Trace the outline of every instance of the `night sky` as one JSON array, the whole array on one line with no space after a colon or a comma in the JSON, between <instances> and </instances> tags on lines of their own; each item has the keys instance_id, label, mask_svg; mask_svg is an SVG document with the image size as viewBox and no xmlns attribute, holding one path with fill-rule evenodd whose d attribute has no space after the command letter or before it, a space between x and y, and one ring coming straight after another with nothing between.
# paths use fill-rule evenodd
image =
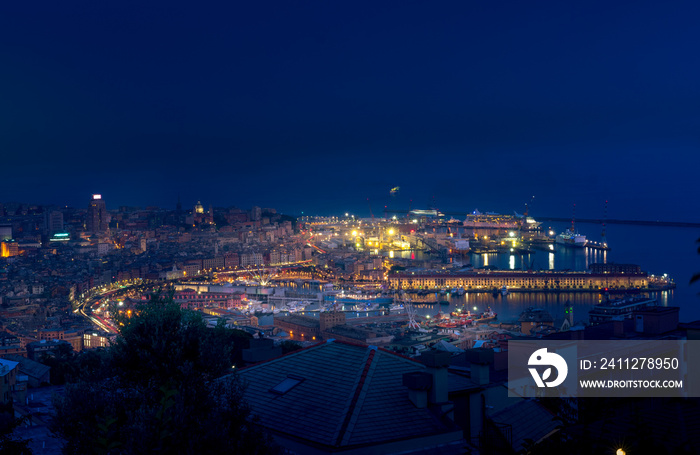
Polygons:
<instances>
[{"instance_id":1,"label":"night sky","mask_svg":"<svg viewBox=\"0 0 700 455\"><path fill-rule=\"evenodd\" d=\"M578 217L601 217L608 198L610 218L700 221L700 27L698 2L439 2L131 2L121 1L13 1L0 4L0 200L86 206L90 193L102 193L110 209L125 205L174 207L179 194L186 207L200 200L207 206L272 206L294 214L337 214L347 211L368 216L367 197L377 215L385 206L423 208L434 204L445 211L521 211L533 195L532 215L569 216L575 202ZM391 200L388 191L398 185L401 192Z\"/></svg>"}]
</instances>

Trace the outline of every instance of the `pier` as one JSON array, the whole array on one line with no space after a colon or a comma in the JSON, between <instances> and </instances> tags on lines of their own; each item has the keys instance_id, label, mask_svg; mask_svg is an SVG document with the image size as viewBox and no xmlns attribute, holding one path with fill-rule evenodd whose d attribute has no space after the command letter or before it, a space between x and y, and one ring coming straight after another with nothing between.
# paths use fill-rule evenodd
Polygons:
<instances>
[{"instance_id":1,"label":"pier","mask_svg":"<svg viewBox=\"0 0 700 455\"><path fill-rule=\"evenodd\" d=\"M649 226L672 227L695 228L700 228L700 223L696 222L692 222L649 220L638 220L602 219L581 219L577 218L576 223L599 224L613 224L630 225ZM538 216L538 220L554 222L571 222L571 218L553 217L542 217Z\"/></svg>"}]
</instances>

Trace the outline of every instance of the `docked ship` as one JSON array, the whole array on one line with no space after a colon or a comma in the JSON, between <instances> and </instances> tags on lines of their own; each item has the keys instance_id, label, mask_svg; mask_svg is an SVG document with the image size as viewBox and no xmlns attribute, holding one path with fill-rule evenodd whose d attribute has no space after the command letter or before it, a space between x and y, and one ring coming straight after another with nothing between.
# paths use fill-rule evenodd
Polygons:
<instances>
[{"instance_id":1,"label":"docked ship","mask_svg":"<svg viewBox=\"0 0 700 455\"><path fill-rule=\"evenodd\" d=\"M568 229L562 233L558 234L555 239L555 243L563 245L573 247L585 247L587 243L586 236L576 233L570 229Z\"/></svg>"},{"instance_id":2,"label":"docked ship","mask_svg":"<svg viewBox=\"0 0 700 455\"><path fill-rule=\"evenodd\" d=\"M497 318L497 314L489 307L485 312L479 314L477 313L472 314L468 309L465 313L460 309L453 311L450 315L453 321L458 321L459 325L465 325L469 324L473 322L483 322L495 319Z\"/></svg>"},{"instance_id":3,"label":"docked ship","mask_svg":"<svg viewBox=\"0 0 700 455\"><path fill-rule=\"evenodd\" d=\"M520 228L521 224L520 220L514 216L497 214L497 213L488 212L484 214L475 209L471 214L467 214L466 218L462 224L464 227L478 229L503 229L516 230Z\"/></svg>"},{"instance_id":4,"label":"docked ship","mask_svg":"<svg viewBox=\"0 0 700 455\"><path fill-rule=\"evenodd\" d=\"M385 305L394 303L394 297L383 297L371 294L335 292L326 292L324 296L325 301L331 301L343 305L363 305L370 306L376 304L384 304Z\"/></svg>"}]
</instances>

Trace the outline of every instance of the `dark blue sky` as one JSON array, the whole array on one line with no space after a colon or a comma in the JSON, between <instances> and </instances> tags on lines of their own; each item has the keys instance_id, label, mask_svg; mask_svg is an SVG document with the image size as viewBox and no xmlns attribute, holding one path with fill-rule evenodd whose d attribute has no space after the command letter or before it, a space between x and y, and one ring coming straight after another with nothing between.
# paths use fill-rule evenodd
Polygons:
<instances>
[{"instance_id":1,"label":"dark blue sky","mask_svg":"<svg viewBox=\"0 0 700 455\"><path fill-rule=\"evenodd\" d=\"M366 215L368 196L376 213L385 205L424 207L433 203L445 210L519 211L534 194L533 214L569 216L575 201L579 217L602 217L604 199L610 200L609 217L700 221L700 62L698 58L700 5L695 2L664 4L657 2L246 2L32 2L3 2L0 9L0 200L86 205L90 192L102 192L109 206L155 204L173 208L179 193L184 204L274 206L290 212L340 213L349 210ZM401 195L389 202L389 189L400 185Z\"/></svg>"}]
</instances>

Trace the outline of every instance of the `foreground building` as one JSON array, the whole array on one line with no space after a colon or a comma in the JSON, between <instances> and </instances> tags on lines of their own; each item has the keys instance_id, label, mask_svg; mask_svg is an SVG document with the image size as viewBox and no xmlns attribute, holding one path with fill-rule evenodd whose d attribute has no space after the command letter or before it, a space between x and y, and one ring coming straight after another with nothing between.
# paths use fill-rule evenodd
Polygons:
<instances>
[{"instance_id":1,"label":"foreground building","mask_svg":"<svg viewBox=\"0 0 700 455\"><path fill-rule=\"evenodd\" d=\"M448 401L448 373L446 365L435 363L426 365L372 346L362 346L330 340L306 349L243 369L239 374L246 386L244 397L261 424L289 454L341 454L436 453L447 454L460 453L465 444L461 430L453 421L453 404Z\"/></svg>"}]
</instances>

